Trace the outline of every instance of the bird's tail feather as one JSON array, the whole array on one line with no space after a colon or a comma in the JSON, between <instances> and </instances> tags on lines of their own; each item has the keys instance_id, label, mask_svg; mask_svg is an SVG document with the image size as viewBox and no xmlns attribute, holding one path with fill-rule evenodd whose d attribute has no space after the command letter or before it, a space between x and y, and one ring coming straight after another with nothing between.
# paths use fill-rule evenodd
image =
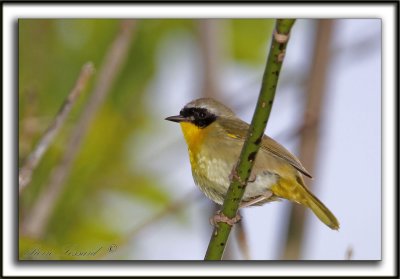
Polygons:
<instances>
[{"instance_id":1,"label":"bird's tail feather","mask_svg":"<svg viewBox=\"0 0 400 279\"><path fill-rule=\"evenodd\" d=\"M281 179L278 184L272 187L271 189L276 196L290 200L304 205L310 208L319 219L325 224L332 229L337 230L339 229L339 223L337 219L329 209L316 197L315 197L305 185L301 177L297 177L296 181L289 181L285 179Z\"/></svg>"},{"instance_id":2,"label":"bird's tail feather","mask_svg":"<svg viewBox=\"0 0 400 279\"><path fill-rule=\"evenodd\" d=\"M320 220L325 224L332 229L337 230L339 229L339 223L337 219L329 209L316 197L310 192L307 188L303 187L308 197L306 198L305 205L309 207Z\"/></svg>"}]
</instances>

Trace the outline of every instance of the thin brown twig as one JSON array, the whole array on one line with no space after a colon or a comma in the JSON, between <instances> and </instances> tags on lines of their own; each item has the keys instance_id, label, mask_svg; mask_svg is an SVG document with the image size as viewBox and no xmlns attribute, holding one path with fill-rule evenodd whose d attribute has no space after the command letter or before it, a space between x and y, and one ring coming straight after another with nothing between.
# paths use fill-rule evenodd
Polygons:
<instances>
[{"instance_id":1,"label":"thin brown twig","mask_svg":"<svg viewBox=\"0 0 400 279\"><path fill-rule=\"evenodd\" d=\"M220 96L220 91L218 85L221 61L220 57L221 53L220 48L221 48L220 44L219 31L220 24L218 20L212 19L199 19L198 22L198 30L200 49L201 54L203 63L203 67L202 76L203 74L202 90L201 95L205 97L210 97L214 98Z\"/></svg>"},{"instance_id":2,"label":"thin brown twig","mask_svg":"<svg viewBox=\"0 0 400 279\"><path fill-rule=\"evenodd\" d=\"M327 75L329 63L331 56L331 40L333 29L333 20L329 19L318 21L317 35L315 41L315 52L313 64L311 71L307 90L308 91L304 115L304 122L299 131L301 134L300 153L299 157L305 167L312 173L315 168L318 150L319 136L319 128L323 116L322 111L325 89L325 83ZM288 225L288 229L286 237L286 243L282 257L287 260L296 260L300 258L302 249L306 213L305 208L298 206L292 204ZM305 181L310 188L312 187L312 180L305 177Z\"/></svg>"},{"instance_id":3,"label":"thin brown twig","mask_svg":"<svg viewBox=\"0 0 400 279\"><path fill-rule=\"evenodd\" d=\"M120 239L117 245L119 248L125 245L132 239L145 229L152 225L171 214L177 213L181 209L187 206L200 198L200 195L198 195L198 191L193 190L186 194L181 198L168 204L165 208L151 217L139 224L123 237Z\"/></svg>"},{"instance_id":4,"label":"thin brown twig","mask_svg":"<svg viewBox=\"0 0 400 279\"><path fill-rule=\"evenodd\" d=\"M62 160L59 165L55 168L51 174L50 181L48 185L40 195L36 201L29 215L26 217L22 226L22 233L33 238L38 238L42 237L46 228L54 207L64 188L65 181L71 170L75 158L80 148L80 146L96 113L104 101L121 69L127 55L130 44L131 45L135 22L134 20L123 20L121 23L121 28L115 39L110 47L100 70L96 84L89 100L71 136Z\"/></svg>"},{"instance_id":5,"label":"thin brown twig","mask_svg":"<svg viewBox=\"0 0 400 279\"><path fill-rule=\"evenodd\" d=\"M350 246L349 246L346 251L345 260L352 260L353 258L353 254L354 252L352 247Z\"/></svg>"},{"instance_id":6,"label":"thin brown twig","mask_svg":"<svg viewBox=\"0 0 400 279\"><path fill-rule=\"evenodd\" d=\"M82 68L74 87L70 92L64 102L56 116L51 124L45 132L33 150L28 156L24 164L20 170L19 175L19 195L30 182L32 177L33 172L39 163L45 153L65 122L76 100L86 86L90 78L94 72L94 67L92 63L88 61Z\"/></svg>"},{"instance_id":7,"label":"thin brown twig","mask_svg":"<svg viewBox=\"0 0 400 279\"><path fill-rule=\"evenodd\" d=\"M241 252L245 260L251 260L249 247L244 223L242 220L241 222L239 222L235 228L236 228L236 236L238 245Z\"/></svg>"},{"instance_id":8,"label":"thin brown twig","mask_svg":"<svg viewBox=\"0 0 400 279\"><path fill-rule=\"evenodd\" d=\"M164 209L147 220L146 220L141 224L136 227L129 233L125 239L127 240L131 239L144 229L154 223L171 214L176 212L180 209L187 205L191 202L200 197L197 195L197 191L190 191L190 192L183 196L183 198L173 202L165 207Z\"/></svg>"}]
</instances>

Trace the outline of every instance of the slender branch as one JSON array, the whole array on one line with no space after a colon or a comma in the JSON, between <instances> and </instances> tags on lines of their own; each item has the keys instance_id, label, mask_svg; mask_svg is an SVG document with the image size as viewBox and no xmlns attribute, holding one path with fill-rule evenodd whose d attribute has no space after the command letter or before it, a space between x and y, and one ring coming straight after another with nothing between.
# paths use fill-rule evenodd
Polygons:
<instances>
[{"instance_id":1,"label":"slender branch","mask_svg":"<svg viewBox=\"0 0 400 279\"><path fill-rule=\"evenodd\" d=\"M65 122L76 100L81 93L85 87L90 78L94 72L94 67L92 63L88 61L82 68L74 87L70 92L64 102L56 116L54 120L45 132L41 138L32 152L30 153L19 172L19 193L21 193L26 186L30 183L33 172L39 163L44 154L47 150L57 134Z\"/></svg>"},{"instance_id":2,"label":"slender branch","mask_svg":"<svg viewBox=\"0 0 400 279\"><path fill-rule=\"evenodd\" d=\"M349 246L346 251L345 260L352 260L353 258L353 251L354 253L352 246Z\"/></svg>"},{"instance_id":3,"label":"slender branch","mask_svg":"<svg viewBox=\"0 0 400 279\"><path fill-rule=\"evenodd\" d=\"M170 215L178 213L182 209L187 208L195 203L200 200L201 196L197 190L195 190L187 193L181 198L174 201L169 204L160 211L154 215L145 220L136 226L116 243L119 248L124 246L135 237L144 230L154 224L166 217ZM95 259L109 259L109 254L104 257L100 255L100 257Z\"/></svg>"},{"instance_id":4,"label":"slender branch","mask_svg":"<svg viewBox=\"0 0 400 279\"><path fill-rule=\"evenodd\" d=\"M239 222L236 227L236 236L238 245L244 259L245 260L251 260L248 242L247 239L245 227L243 222Z\"/></svg>"},{"instance_id":5,"label":"slender branch","mask_svg":"<svg viewBox=\"0 0 400 279\"><path fill-rule=\"evenodd\" d=\"M222 214L229 218L235 218L248 181L264 132L269 117L273 102L280 72L285 53L290 31L295 21L294 19L278 19L274 30L269 53L258 100L251 124L237 164L233 172L232 179L222 207ZM232 227L226 223L220 222L215 228L210 240L205 260L220 260L222 256Z\"/></svg>"},{"instance_id":6,"label":"slender branch","mask_svg":"<svg viewBox=\"0 0 400 279\"><path fill-rule=\"evenodd\" d=\"M222 55L221 46L221 38L220 34L221 24L219 20L211 19L201 19L197 21L197 23L201 56L203 62L202 73L202 90L201 95L204 97L208 97L215 98L220 95L220 91L218 86L220 78L221 59Z\"/></svg>"},{"instance_id":7,"label":"slender branch","mask_svg":"<svg viewBox=\"0 0 400 279\"><path fill-rule=\"evenodd\" d=\"M50 181L48 185L37 199L30 213L25 219L22 228L23 233L35 238L40 238L43 234L55 205L64 188L65 181L71 170L75 158L80 148L80 146L97 111L103 103L122 67L128 53L129 46L131 45L132 37L135 24L135 20L123 20L121 23L121 28L110 48L107 53L105 59L99 72L98 78L92 94L82 115L73 131L61 162L51 173Z\"/></svg>"},{"instance_id":8,"label":"slender branch","mask_svg":"<svg viewBox=\"0 0 400 279\"><path fill-rule=\"evenodd\" d=\"M299 152L301 161L308 170L313 173L316 163L319 141L319 127L323 117L322 111L325 89L326 78L331 54L331 39L333 31L333 19L318 20L317 34L315 40L313 64L309 74L309 78L304 115L304 121L299 131L301 135ZM290 260L295 260L300 258L302 249L306 213L305 208L292 204L288 224L288 228L286 238L286 243L283 255L283 259ZM313 181L305 176L305 181L310 189L313 185Z\"/></svg>"}]
</instances>

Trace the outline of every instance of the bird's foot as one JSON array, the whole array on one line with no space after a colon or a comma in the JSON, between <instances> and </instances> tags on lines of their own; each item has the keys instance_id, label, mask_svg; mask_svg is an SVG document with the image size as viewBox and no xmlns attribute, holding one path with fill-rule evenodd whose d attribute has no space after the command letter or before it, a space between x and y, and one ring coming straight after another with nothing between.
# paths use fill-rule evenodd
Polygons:
<instances>
[{"instance_id":1,"label":"bird's foot","mask_svg":"<svg viewBox=\"0 0 400 279\"><path fill-rule=\"evenodd\" d=\"M218 223L220 223L222 222L232 226L236 223L238 223L241 219L241 217L238 213L234 218L230 218L225 215L220 211L217 211L216 215L214 215L211 219L210 217L210 222L213 226L218 227Z\"/></svg>"}]
</instances>

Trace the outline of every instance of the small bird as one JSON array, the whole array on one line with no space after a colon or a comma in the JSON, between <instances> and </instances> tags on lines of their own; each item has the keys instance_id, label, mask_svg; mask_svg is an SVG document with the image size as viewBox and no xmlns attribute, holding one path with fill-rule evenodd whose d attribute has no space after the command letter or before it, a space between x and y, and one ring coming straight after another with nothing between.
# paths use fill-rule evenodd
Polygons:
<instances>
[{"instance_id":1,"label":"small bird","mask_svg":"<svg viewBox=\"0 0 400 279\"><path fill-rule=\"evenodd\" d=\"M222 204L230 184L232 172L236 165L250 125L236 117L235 113L229 108L211 98L201 98L190 102L184 106L179 115L167 117L166 120L180 123L183 134L187 144L192 173L195 183L208 198L218 204ZM311 176L298 159L281 145L268 136L264 135L241 203L240 208L256 205L261 205L267 202L278 200L282 198L295 202L310 208L319 219L330 228L335 230L339 230L339 222L326 206L316 197L312 194L305 184L302 175Z\"/></svg>"}]
</instances>

